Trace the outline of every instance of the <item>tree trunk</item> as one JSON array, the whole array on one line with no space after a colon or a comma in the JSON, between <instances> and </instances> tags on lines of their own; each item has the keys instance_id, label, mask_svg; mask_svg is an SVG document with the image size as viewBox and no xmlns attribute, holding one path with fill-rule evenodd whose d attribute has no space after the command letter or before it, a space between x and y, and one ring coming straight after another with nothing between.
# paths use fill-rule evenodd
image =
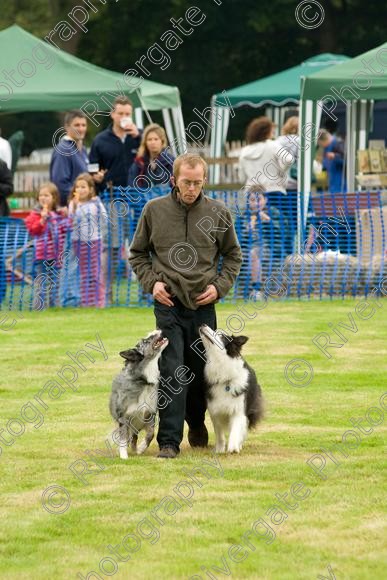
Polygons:
<instances>
[{"instance_id":1,"label":"tree trunk","mask_svg":"<svg viewBox=\"0 0 387 580\"><path fill-rule=\"evenodd\" d=\"M330 2L324 2L324 9L325 15L324 20L317 30L319 31L319 43L321 52L326 52L335 53L340 52L338 38L336 31L336 23L340 15L338 9L333 7Z\"/></svg>"}]
</instances>

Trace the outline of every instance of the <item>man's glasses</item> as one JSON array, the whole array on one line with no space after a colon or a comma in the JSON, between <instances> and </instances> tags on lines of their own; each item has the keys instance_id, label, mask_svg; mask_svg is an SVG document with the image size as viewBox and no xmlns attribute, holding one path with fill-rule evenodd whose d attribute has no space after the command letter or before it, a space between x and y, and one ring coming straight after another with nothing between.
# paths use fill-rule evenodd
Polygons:
<instances>
[{"instance_id":1,"label":"man's glasses","mask_svg":"<svg viewBox=\"0 0 387 580\"><path fill-rule=\"evenodd\" d=\"M184 179L183 178L180 182L183 186L188 188L192 185L196 188L202 187L203 183L203 181L201 180L196 181L192 181Z\"/></svg>"}]
</instances>

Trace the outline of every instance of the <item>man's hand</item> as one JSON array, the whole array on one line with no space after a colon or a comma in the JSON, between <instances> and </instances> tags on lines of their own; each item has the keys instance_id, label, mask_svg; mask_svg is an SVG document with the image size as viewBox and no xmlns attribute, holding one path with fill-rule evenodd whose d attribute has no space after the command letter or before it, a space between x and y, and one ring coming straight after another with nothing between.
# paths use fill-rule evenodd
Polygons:
<instances>
[{"instance_id":1,"label":"man's hand","mask_svg":"<svg viewBox=\"0 0 387 580\"><path fill-rule=\"evenodd\" d=\"M139 135L139 131L137 127L134 123L133 123L126 128L125 127L125 131L134 138L138 137Z\"/></svg>"},{"instance_id":2,"label":"man's hand","mask_svg":"<svg viewBox=\"0 0 387 580\"><path fill-rule=\"evenodd\" d=\"M174 304L171 300L171 294L168 293L166 289L166 284L162 282L156 282L153 288L153 297L159 302L167 306L174 306Z\"/></svg>"},{"instance_id":3,"label":"man's hand","mask_svg":"<svg viewBox=\"0 0 387 580\"><path fill-rule=\"evenodd\" d=\"M93 177L94 182L98 184L102 182L107 171L108 170L100 170L96 173L92 174L92 179Z\"/></svg>"},{"instance_id":4,"label":"man's hand","mask_svg":"<svg viewBox=\"0 0 387 580\"><path fill-rule=\"evenodd\" d=\"M329 159L334 159L335 157L335 153L333 152L328 152L327 154L326 152L326 157Z\"/></svg>"},{"instance_id":5,"label":"man's hand","mask_svg":"<svg viewBox=\"0 0 387 580\"><path fill-rule=\"evenodd\" d=\"M208 285L205 291L196 298L196 303L199 305L205 305L214 302L218 297L218 292L214 285L210 284L211 285Z\"/></svg>"}]
</instances>

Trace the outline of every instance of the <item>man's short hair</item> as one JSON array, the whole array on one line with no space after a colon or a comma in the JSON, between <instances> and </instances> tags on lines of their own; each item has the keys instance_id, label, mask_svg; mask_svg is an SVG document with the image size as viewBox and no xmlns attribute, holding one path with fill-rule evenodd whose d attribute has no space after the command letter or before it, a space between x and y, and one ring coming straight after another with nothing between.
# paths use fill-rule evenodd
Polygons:
<instances>
[{"instance_id":1,"label":"man's short hair","mask_svg":"<svg viewBox=\"0 0 387 580\"><path fill-rule=\"evenodd\" d=\"M330 133L325 129L321 129L318 136L318 142L322 141L323 142L327 141L329 139L330 135Z\"/></svg>"},{"instance_id":2,"label":"man's short hair","mask_svg":"<svg viewBox=\"0 0 387 580\"><path fill-rule=\"evenodd\" d=\"M123 95L115 98L113 102L113 110L115 109L117 105L130 105L133 109L133 104L131 100L127 97Z\"/></svg>"},{"instance_id":3,"label":"man's short hair","mask_svg":"<svg viewBox=\"0 0 387 580\"><path fill-rule=\"evenodd\" d=\"M204 173L204 178L206 178L208 173L208 166L205 160L198 154L187 153L178 156L175 160L173 164L173 174L176 181L179 176L181 165L188 165L191 169L199 165L203 167Z\"/></svg>"},{"instance_id":4,"label":"man's short hair","mask_svg":"<svg viewBox=\"0 0 387 580\"><path fill-rule=\"evenodd\" d=\"M84 112L80 110L72 110L70 111L65 113L64 120L64 126L66 126L70 125L72 121L76 118L80 118L85 119L87 118Z\"/></svg>"}]
</instances>

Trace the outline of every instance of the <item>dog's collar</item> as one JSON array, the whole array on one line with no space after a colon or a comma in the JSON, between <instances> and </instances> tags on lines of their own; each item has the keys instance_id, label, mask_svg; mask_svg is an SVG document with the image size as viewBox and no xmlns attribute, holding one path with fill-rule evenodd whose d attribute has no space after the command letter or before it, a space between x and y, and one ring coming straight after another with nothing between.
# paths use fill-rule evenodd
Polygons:
<instances>
[{"instance_id":1,"label":"dog's collar","mask_svg":"<svg viewBox=\"0 0 387 580\"><path fill-rule=\"evenodd\" d=\"M145 376L146 375L140 375L134 378L133 377L133 381L137 383L140 383L146 386L152 386L156 385L158 381L156 381L156 383L152 382L153 383L148 382ZM127 369L126 368L126 366L125 366L123 370Z\"/></svg>"},{"instance_id":2,"label":"dog's collar","mask_svg":"<svg viewBox=\"0 0 387 580\"><path fill-rule=\"evenodd\" d=\"M228 393L232 390L232 385L231 383L227 383L224 388L225 392L229 392ZM233 393L231 393L232 397L237 397L243 393L245 391L243 390L241 391L236 391Z\"/></svg>"},{"instance_id":3,"label":"dog's collar","mask_svg":"<svg viewBox=\"0 0 387 580\"><path fill-rule=\"evenodd\" d=\"M245 393L247 389L248 388L243 388L242 390L238 391L236 391L233 393L232 394L233 397L236 398Z\"/></svg>"},{"instance_id":4,"label":"dog's collar","mask_svg":"<svg viewBox=\"0 0 387 580\"><path fill-rule=\"evenodd\" d=\"M151 383L147 382L146 377L144 375L140 375L140 376L136 378L136 381L141 383L147 386L154 386L155 384L156 383Z\"/></svg>"},{"instance_id":5,"label":"dog's collar","mask_svg":"<svg viewBox=\"0 0 387 580\"><path fill-rule=\"evenodd\" d=\"M246 392L247 388L243 388L239 391L235 391L234 393L231 393L231 396L235 398L239 397L241 395ZM225 392L230 392L232 388L232 384L229 382L230 383L226 383L226 384L224 387ZM222 384L220 381L218 381L214 383L213 382L214 386Z\"/></svg>"},{"instance_id":6,"label":"dog's collar","mask_svg":"<svg viewBox=\"0 0 387 580\"><path fill-rule=\"evenodd\" d=\"M230 391L231 389L231 382L227 382L229 383L226 383L225 387L224 387L226 391ZM213 386L221 385L225 382L221 381L217 381L212 383Z\"/></svg>"}]
</instances>

